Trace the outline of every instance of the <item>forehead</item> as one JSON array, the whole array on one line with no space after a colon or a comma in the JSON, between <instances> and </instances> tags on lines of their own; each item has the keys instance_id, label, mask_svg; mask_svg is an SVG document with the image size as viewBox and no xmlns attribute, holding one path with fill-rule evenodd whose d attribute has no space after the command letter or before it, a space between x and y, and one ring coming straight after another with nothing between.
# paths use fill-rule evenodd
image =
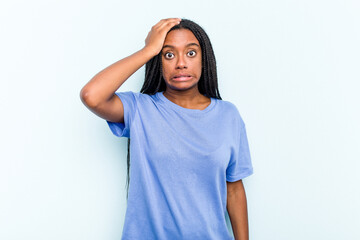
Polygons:
<instances>
[{"instance_id":1,"label":"forehead","mask_svg":"<svg viewBox=\"0 0 360 240\"><path fill-rule=\"evenodd\" d=\"M177 47L184 46L190 43L196 43L199 45L200 45L197 39L191 31L187 29L177 29L169 32L166 37L164 43L164 45L171 45Z\"/></svg>"}]
</instances>

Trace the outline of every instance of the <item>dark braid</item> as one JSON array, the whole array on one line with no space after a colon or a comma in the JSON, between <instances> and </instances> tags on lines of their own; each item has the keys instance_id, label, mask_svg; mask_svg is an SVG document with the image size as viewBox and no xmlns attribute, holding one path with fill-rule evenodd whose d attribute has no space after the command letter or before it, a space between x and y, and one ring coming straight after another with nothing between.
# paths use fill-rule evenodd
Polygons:
<instances>
[{"instance_id":1,"label":"dark braid","mask_svg":"<svg viewBox=\"0 0 360 240\"><path fill-rule=\"evenodd\" d=\"M216 65L216 61L212 46L209 38L205 31L199 25L192 21L187 19L182 19L180 23L169 30L169 32L173 30L180 29L187 29L191 31L197 39L199 41L202 53L202 73L198 83L199 92L205 96L213 98L222 99L219 92L218 85L217 72ZM166 85L162 75L161 52L160 53L147 62L145 66L145 80L140 92L144 94L153 95L159 92L166 90ZM130 137L128 140L127 167L127 197L128 199L128 194L130 178L129 174L130 164Z\"/></svg>"}]
</instances>

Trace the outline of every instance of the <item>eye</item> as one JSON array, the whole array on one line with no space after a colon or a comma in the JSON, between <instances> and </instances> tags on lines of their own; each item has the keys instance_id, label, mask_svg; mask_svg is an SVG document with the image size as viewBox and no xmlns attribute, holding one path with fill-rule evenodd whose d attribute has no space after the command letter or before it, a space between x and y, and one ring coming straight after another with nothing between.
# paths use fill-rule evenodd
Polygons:
<instances>
[{"instance_id":1,"label":"eye","mask_svg":"<svg viewBox=\"0 0 360 240\"><path fill-rule=\"evenodd\" d=\"M188 56L193 57L196 55L196 51L192 50L188 52Z\"/></svg>"},{"instance_id":2,"label":"eye","mask_svg":"<svg viewBox=\"0 0 360 240\"><path fill-rule=\"evenodd\" d=\"M165 58L170 59L172 59L174 56L174 54L170 52L168 52L164 54Z\"/></svg>"}]
</instances>

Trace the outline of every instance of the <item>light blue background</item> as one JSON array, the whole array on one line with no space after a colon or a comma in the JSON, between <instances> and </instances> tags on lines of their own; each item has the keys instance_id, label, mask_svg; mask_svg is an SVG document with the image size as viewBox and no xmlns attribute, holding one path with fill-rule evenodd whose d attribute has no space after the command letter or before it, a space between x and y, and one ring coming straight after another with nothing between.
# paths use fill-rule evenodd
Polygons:
<instances>
[{"instance_id":1,"label":"light blue background","mask_svg":"<svg viewBox=\"0 0 360 240\"><path fill-rule=\"evenodd\" d=\"M79 94L82 87L100 70L142 48L149 29L162 18L181 17L192 19L206 30L213 44L218 64L219 87L222 98L236 104L246 124L255 174L244 180L248 201L250 236L251 240L360 239L360 192L359 188L360 154L360 111L359 107L360 73L360 2L355 0L241 1L55 1L23 1L0 2L0 61L1 67L0 98L1 116L0 132L0 239L7 240L111 240L120 239L126 207L126 156L127 138L119 139L112 135L105 121L90 112L80 101ZM144 67L122 85L121 90L139 91L142 86Z\"/></svg>"}]
</instances>

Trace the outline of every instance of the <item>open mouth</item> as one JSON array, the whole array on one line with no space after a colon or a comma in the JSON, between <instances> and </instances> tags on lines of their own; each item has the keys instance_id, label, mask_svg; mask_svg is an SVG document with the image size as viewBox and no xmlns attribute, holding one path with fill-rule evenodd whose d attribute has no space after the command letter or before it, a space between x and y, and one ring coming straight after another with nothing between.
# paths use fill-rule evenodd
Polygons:
<instances>
[{"instance_id":1,"label":"open mouth","mask_svg":"<svg viewBox=\"0 0 360 240\"><path fill-rule=\"evenodd\" d=\"M185 74L183 75L175 75L173 78L173 80L178 81L185 81L190 79L193 77L190 75Z\"/></svg>"}]
</instances>

